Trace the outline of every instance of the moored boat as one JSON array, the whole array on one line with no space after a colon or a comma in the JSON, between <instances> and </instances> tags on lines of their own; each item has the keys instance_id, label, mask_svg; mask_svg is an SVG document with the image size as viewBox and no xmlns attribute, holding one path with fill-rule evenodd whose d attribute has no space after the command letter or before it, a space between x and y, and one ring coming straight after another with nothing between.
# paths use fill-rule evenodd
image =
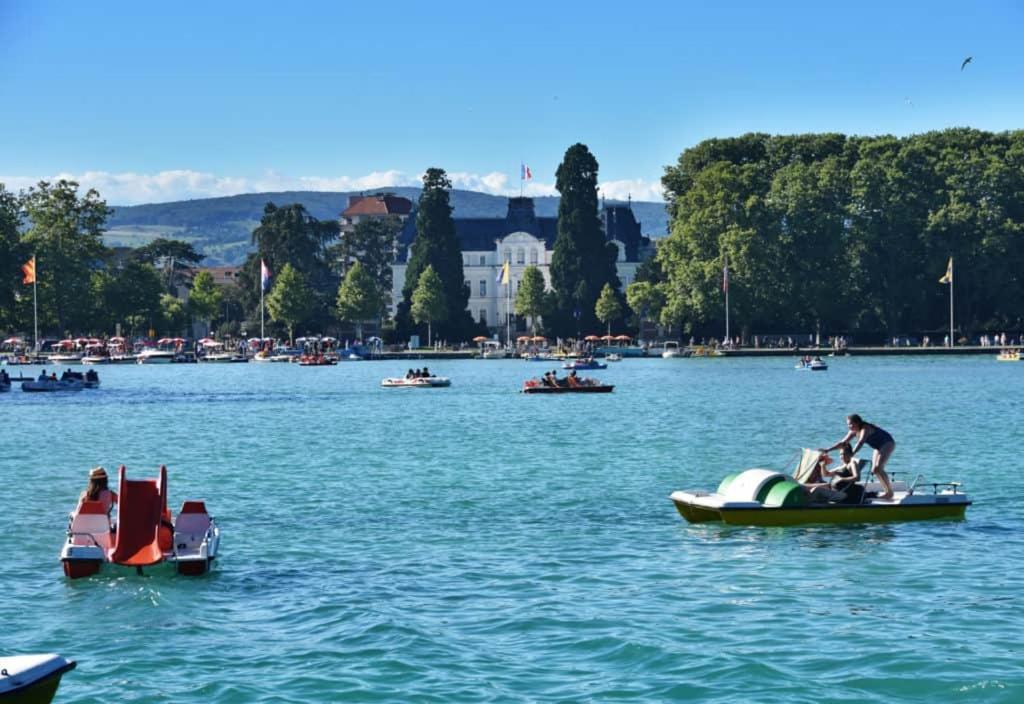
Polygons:
<instances>
[{"instance_id":1,"label":"moored boat","mask_svg":"<svg viewBox=\"0 0 1024 704\"><path fill-rule=\"evenodd\" d=\"M4 704L46 704L52 700L57 690L63 674L75 668L76 662L54 654L36 654L32 655L5 656L0 657L0 701Z\"/></svg>"},{"instance_id":2,"label":"moored boat","mask_svg":"<svg viewBox=\"0 0 1024 704\"><path fill-rule=\"evenodd\" d=\"M386 378L382 380L381 386L387 388L434 388L447 387L451 385L451 380L447 377L430 376L432 377L396 378Z\"/></svg>"},{"instance_id":3,"label":"moored boat","mask_svg":"<svg viewBox=\"0 0 1024 704\"><path fill-rule=\"evenodd\" d=\"M606 363L599 362L592 358L582 358L578 359L572 360L563 364L563 369L588 370L602 370L608 368Z\"/></svg>"},{"instance_id":4,"label":"moored boat","mask_svg":"<svg viewBox=\"0 0 1024 704\"><path fill-rule=\"evenodd\" d=\"M606 362L618 362L622 361L622 356L617 353L611 353L605 356Z\"/></svg>"},{"instance_id":5,"label":"moored boat","mask_svg":"<svg viewBox=\"0 0 1024 704\"><path fill-rule=\"evenodd\" d=\"M1020 361L1020 349L1002 349L997 357L997 361L1006 361L1015 362Z\"/></svg>"},{"instance_id":6,"label":"moored boat","mask_svg":"<svg viewBox=\"0 0 1024 704\"><path fill-rule=\"evenodd\" d=\"M22 382L22 388L23 392L74 392L81 391L85 386L84 382L77 379L67 379L59 380L50 378Z\"/></svg>"},{"instance_id":7,"label":"moored boat","mask_svg":"<svg viewBox=\"0 0 1024 704\"><path fill-rule=\"evenodd\" d=\"M683 356L683 352L680 348L678 341L666 341L663 346L663 350L661 354L662 358L668 359L671 358L678 358Z\"/></svg>"},{"instance_id":8,"label":"moored boat","mask_svg":"<svg viewBox=\"0 0 1024 704\"><path fill-rule=\"evenodd\" d=\"M172 350L164 350L153 348L148 348L141 351L136 357L137 364L161 364L170 363L174 360L176 353Z\"/></svg>"},{"instance_id":9,"label":"moored boat","mask_svg":"<svg viewBox=\"0 0 1024 704\"><path fill-rule=\"evenodd\" d=\"M103 502L83 500L70 515L66 541L60 555L65 575L72 579L94 575L107 563L135 568L141 574L142 568L167 563L172 564L179 574L194 576L204 574L211 568L219 546L219 529L207 511L204 501L185 500L176 518L167 507L167 468L161 465L157 479L128 480L123 464L119 470L116 531Z\"/></svg>"},{"instance_id":10,"label":"moored boat","mask_svg":"<svg viewBox=\"0 0 1024 704\"><path fill-rule=\"evenodd\" d=\"M813 359L801 359L794 368L798 370L823 371L828 369L828 364L819 358Z\"/></svg>"},{"instance_id":11,"label":"moored boat","mask_svg":"<svg viewBox=\"0 0 1024 704\"><path fill-rule=\"evenodd\" d=\"M844 500L837 502L811 503L805 486L786 474L769 469L755 468L726 476L714 492L695 490L673 492L670 497L679 513L690 523L718 521L733 525L754 526L787 526L809 524L871 523L920 520L940 518L962 518L971 502L958 483L924 483L920 475L911 486L903 481L893 481L894 496L890 499L876 498L883 488L876 482L855 483L856 490L843 492ZM817 451L805 450L802 462L813 461L818 457ZM861 475L868 463L861 461ZM924 487L931 487L931 493L926 492Z\"/></svg>"}]
</instances>

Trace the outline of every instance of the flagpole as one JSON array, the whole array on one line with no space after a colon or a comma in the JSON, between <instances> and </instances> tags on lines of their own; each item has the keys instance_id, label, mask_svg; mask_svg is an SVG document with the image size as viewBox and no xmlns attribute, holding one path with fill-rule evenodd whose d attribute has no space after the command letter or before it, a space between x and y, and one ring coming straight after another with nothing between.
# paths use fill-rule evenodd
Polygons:
<instances>
[{"instance_id":1,"label":"flagpole","mask_svg":"<svg viewBox=\"0 0 1024 704\"><path fill-rule=\"evenodd\" d=\"M261 272L261 280L260 284L261 296L261 301L260 305L261 311L261 340L260 344L262 345L265 337L264 322L264 294L265 286L262 280L262 270Z\"/></svg>"},{"instance_id":2,"label":"flagpole","mask_svg":"<svg viewBox=\"0 0 1024 704\"><path fill-rule=\"evenodd\" d=\"M39 351L38 326L37 297L37 281L34 271L33 274L33 298L34 320L34 344L36 355Z\"/></svg>"},{"instance_id":3,"label":"flagpole","mask_svg":"<svg viewBox=\"0 0 1024 704\"><path fill-rule=\"evenodd\" d=\"M954 324L954 308L953 304L954 298L953 285L953 261L951 256L950 263L950 279L949 283L950 295L950 346L955 347Z\"/></svg>"},{"instance_id":4,"label":"flagpole","mask_svg":"<svg viewBox=\"0 0 1024 704\"><path fill-rule=\"evenodd\" d=\"M506 345L510 345L511 339L511 314L510 297L511 277L510 274L506 286L507 299L506 304L506 320L507 324L506 339ZM510 268L510 261L509 263L509 270Z\"/></svg>"},{"instance_id":5,"label":"flagpole","mask_svg":"<svg viewBox=\"0 0 1024 704\"><path fill-rule=\"evenodd\" d=\"M725 335L727 344L731 341L729 325L729 297L728 274L728 268L727 253L725 256L724 282L725 304Z\"/></svg>"}]
</instances>

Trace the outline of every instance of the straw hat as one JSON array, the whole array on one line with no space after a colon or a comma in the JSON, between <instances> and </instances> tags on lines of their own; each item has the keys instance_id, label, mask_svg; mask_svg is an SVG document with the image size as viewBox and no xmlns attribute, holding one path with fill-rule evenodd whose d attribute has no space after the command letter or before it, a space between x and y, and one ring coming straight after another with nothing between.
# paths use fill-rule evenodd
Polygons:
<instances>
[{"instance_id":1,"label":"straw hat","mask_svg":"<svg viewBox=\"0 0 1024 704\"><path fill-rule=\"evenodd\" d=\"M104 468L100 466L92 469L89 474L89 479L94 479L107 478L107 474Z\"/></svg>"}]
</instances>

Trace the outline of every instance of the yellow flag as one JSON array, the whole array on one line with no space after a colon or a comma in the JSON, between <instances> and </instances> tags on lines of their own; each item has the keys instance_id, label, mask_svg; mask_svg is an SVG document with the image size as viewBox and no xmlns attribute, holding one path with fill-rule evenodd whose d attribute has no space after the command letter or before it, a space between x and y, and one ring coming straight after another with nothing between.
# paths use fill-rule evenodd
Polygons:
<instances>
[{"instance_id":1,"label":"yellow flag","mask_svg":"<svg viewBox=\"0 0 1024 704\"><path fill-rule=\"evenodd\" d=\"M500 283L505 284L509 284L510 279L509 262L510 261L506 261L503 266L501 279Z\"/></svg>"},{"instance_id":2,"label":"yellow flag","mask_svg":"<svg viewBox=\"0 0 1024 704\"><path fill-rule=\"evenodd\" d=\"M953 259L954 258L950 257L945 275L941 278L939 280L940 283L948 284L952 283L953 279Z\"/></svg>"}]
</instances>

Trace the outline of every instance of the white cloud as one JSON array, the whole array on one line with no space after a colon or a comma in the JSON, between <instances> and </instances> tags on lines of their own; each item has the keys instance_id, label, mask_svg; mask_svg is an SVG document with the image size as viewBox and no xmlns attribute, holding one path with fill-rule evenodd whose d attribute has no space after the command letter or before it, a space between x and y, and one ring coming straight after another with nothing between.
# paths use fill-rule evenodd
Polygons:
<instances>
[{"instance_id":1,"label":"white cloud","mask_svg":"<svg viewBox=\"0 0 1024 704\"><path fill-rule=\"evenodd\" d=\"M178 169L152 173L86 171L78 174L61 173L43 177L13 176L0 176L0 182L13 192L31 187L41 180L54 181L59 179L76 180L83 189L95 188L109 204L127 205L224 196L246 193L294 190L329 191L353 191L392 187L421 185L421 175L394 170L375 171L362 176L289 176L271 170L255 177L220 176L211 173L185 169ZM447 173L455 188L508 196L518 193L519 183L510 180L507 174L495 171L490 173L454 172ZM625 199L630 193L634 200L662 200L660 183L637 179L604 182L600 184L601 193L608 199ZM546 196L557 195L554 184L530 180L524 184L523 192L529 196Z\"/></svg>"}]
</instances>

